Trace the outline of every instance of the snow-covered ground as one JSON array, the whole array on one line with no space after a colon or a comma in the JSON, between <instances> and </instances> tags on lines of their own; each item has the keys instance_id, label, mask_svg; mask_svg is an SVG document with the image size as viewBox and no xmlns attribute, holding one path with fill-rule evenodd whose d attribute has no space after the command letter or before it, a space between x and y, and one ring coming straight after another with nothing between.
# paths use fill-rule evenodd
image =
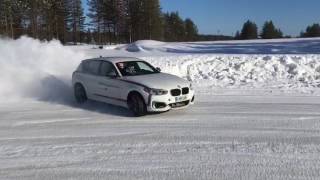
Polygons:
<instances>
[{"instance_id":1,"label":"snow-covered ground","mask_svg":"<svg viewBox=\"0 0 320 180\"><path fill-rule=\"evenodd\" d=\"M130 45L108 46L102 50L92 46L63 46L57 42L41 42L28 38L24 38L17 40L0 40L0 179L229 179L320 179L320 54L320 39L302 39L212 42L178 43L167 43L152 41L140 41ZM142 58L161 68L165 72L175 74L193 82L197 91L197 102L192 108L138 118L132 118L128 110L96 102L90 102L80 107L74 102L70 85L71 73L82 59L99 56L133 56Z\"/></svg>"}]
</instances>

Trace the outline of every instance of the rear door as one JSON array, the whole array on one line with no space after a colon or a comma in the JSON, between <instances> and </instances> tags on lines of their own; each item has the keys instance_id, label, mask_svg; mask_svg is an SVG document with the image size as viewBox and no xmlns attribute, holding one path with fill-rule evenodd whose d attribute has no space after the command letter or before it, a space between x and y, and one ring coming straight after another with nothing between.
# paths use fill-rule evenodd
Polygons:
<instances>
[{"instance_id":1,"label":"rear door","mask_svg":"<svg viewBox=\"0 0 320 180\"><path fill-rule=\"evenodd\" d=\"M99 68L100 70L101 61L95 60L92 60L84 62L82 69L83 71L83 75L82 77L86 91L87 95L89 99L95 99L95 95L98 91L99 86L98 86Z\"/></svg>"}]
</instances>

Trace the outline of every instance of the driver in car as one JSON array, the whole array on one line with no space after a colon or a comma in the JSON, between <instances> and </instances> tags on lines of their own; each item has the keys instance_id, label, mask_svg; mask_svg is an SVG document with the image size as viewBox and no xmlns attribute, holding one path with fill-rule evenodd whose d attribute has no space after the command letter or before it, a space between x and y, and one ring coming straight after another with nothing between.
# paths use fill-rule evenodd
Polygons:
<instances>
[{"instance_id":1,"label":"driver in car","mask_svg":"<svg viewBox=\"0 0 320 180\"><path fill-rule=\"evenodd\" d=\"M125 71L125 67L124 63L120 62L121 63L117 63L117 66L118 68L122 75L123 73L123 75L126 74Z\"/></svg>"},{"instance_id":2,"label":"driver in car","mask_svg":"<svg viewBox=\"0 0 320 180\"><path fill-rule=\"evenodd\" d=\"M122 75L132 75L136 73L135 67L134 66L130 66L129 64L129 66L122 62L118 63L117 62L117 66L120 71Z\"/></svg>"}]
</instances>

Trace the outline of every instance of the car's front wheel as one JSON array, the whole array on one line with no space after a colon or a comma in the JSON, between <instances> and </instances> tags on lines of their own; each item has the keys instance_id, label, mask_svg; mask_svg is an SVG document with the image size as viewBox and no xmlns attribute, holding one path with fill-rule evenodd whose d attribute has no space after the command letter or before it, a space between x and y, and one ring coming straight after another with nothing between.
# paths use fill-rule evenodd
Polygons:
<instances>
[{"instance_id":1,"label":"car's front wheel","mask_svg":"<svg viewBox=\"0 0 320 180\"><path fill-rule=\"evenodd\" d=\"M82 104L86 102L87 101L87 97L86 92L84 88L81 84L76 84L74 87L74 93L76 101L80 104Z\"/></svg>"},{"instance_id":2,"label":"car's front wheel","mask_svg":"<svg viewBox=\"0 0 320 180\"><path fill-rule=\"evenodd\" d=\"M128 99L128 106L130 110L131 110L134 115L134 116L138 117L146 115L147 112L146 107L146 106L143 99L139 94L135 93L134 93L130 95Z\"/></svg>"}]
</instances>

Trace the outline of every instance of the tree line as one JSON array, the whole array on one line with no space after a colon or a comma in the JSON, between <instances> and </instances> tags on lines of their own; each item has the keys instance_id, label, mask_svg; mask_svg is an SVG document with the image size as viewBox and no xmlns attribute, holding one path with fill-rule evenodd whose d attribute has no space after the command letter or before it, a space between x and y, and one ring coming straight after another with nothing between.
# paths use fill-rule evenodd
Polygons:
<instances>
[{"instance_id":1,"label":"tree line","mask_svg":"<svg viewBox=\"0 0 320 180\"><path fill-rule=\"evenodd\" d=\"M263 26L261 32L259 33L257 25L253 22L249 20L244 23L244 24L241 31L237 31L234 38L238 40L255 39L261 38L262 39L269 39L286 38L290 38L290 36L284 36L282 30L281 32L280 28L276 28L276 27L272 21L266 21ZM300 37L320 37L320 25L318 24L314 24L307 27L306 30L300 33Z\"/></svg>"},{"instance_id":2,"label":"tree line","mask_svg":"<svg viewBox=\"0 0 320 180\"><path fill-rule=\"evenodd\" d=\"M81 0L0 0L0 35L9 37L14 39L24 35L43 40L59 39L63 44L68 42L79 43L95 43L99 44L114 43L126 43L144 39L150 39L166 41L197 41L198 29L194 22L190 18L182 19L177 12L162 13L159 0L87 0L88 13L84 14L83 4Z\"/></svg>"},{"instance_id":3,"label":"tree line","mask_svg":"<svg viewBox=\"0 0 320 180\"><path fill-rule=\"evenodd\" d=\"M59 39L63 43L71 41L76 42L81 41L82 36L81 34L84 30L84 24L85 18L82 7L81 0L7 0L0 0L0 34L6 36L13 38L17 38L22 35L26 35L43 40Z\"/></svg>"},{"instance_id":4,"label":"tree line","mask_svg":"<svg viewBox=\"0 0 320 180\"><path fill-rule=\"evenodd\" d=\"M164 41L194 41L242 39L255 39L260 38L264 39L283 38L284 36L282 31L274 25L273 21L266 21L263 26L260 33L255 22L249 20L243 24L242 30L237 32L234 37L219 35L199 35L197 26L190 18L182 19L178 12L162 12L159 0L87 0L88 14L84 13L83 5L81 0L0 0L0 35L9 37L14 39L23 35L27 35L36 39L45 40L58 39L64 44L69 42L78 43L93 43L97 44L118 43L128 43L139 40L146 39L150 39ZM320 37L320 24L314 24L307 27L305 31L301 32L301 37Z\"/></svg>"},{"instance_id":5,"label":"tree line","mask_svg":"<svg viewBox=\"0 0 320 180\"><path fill-rule=\"evenodd\" d=\"M149 39L165 41L193 41L197 39L198 33L198 29L194 22L190 18L184 19L181 18L178 12L165 13L161 11L160 3L159 0L88 0L89 11L88 16L90 19L89 27L91 27L93 36L92 38L96 43L101 44L108 42L111 43L125 43L145 39Z\"/></svg>"},{"instance_id":6,"label":"tree line","mask_svg":"<svg viewBox=\"0 0 320 180\"><path fill-rule=\"evenodd\" d=\"M274 23L271 21L266 21L263 26L262 30L259 35L257 24L253 22L249 20L246 22L245 22L240 33L238 30L235 36L235 39L240 39L238 40L245 39L258 39L259 37L259 36L263 39L270 39L283 38L283 34L281 30L280 29L275 27Z\"/></svg>"}]
</instances>

